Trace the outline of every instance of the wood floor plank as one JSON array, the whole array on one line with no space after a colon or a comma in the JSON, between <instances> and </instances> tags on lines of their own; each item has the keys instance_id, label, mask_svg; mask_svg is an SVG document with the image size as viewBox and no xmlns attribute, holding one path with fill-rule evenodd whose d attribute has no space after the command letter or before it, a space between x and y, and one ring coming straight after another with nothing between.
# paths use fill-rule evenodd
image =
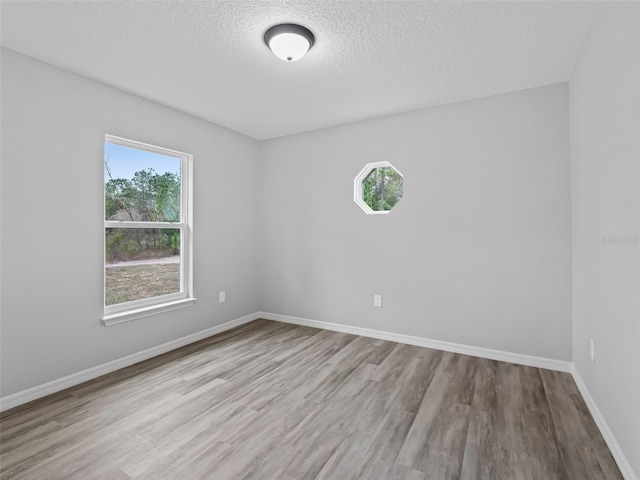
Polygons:
<instances>
[{"instance_id":1,"label":"wood floor plank","mask_svg":"<svg viewBox=\"0 0 640 480\"><path fill-rule=\"evenodd\" d=\"M471 404L473 408L470 413L469 426L465 447L463 465L461 473L461 480L488 480L496 477L497 457L495 428L497 421L497 400L496 379L499 363L489 360L479 359L474 382L474 392Z\"/></svg>"},{"instance_id":2,"label":"wood floor plank","mask_svg":"<svg viewBox=\"0 0 640 480\"><path fill-rule=\"evenodd\" d=\"M527 465L530 470L532 478L543 478L551 480L560 480L567 477L567 473L562 464L560 452L558 448L556 433L539 369L525 366L521 366L521 388L523 392L524 408L524 423L526 434L524 438L527 454Z\"/></svg>"},{"instance_id":3,"label":"wood floor plank","mask_svg":"<svg viewBox=\"0 0 640 480\"><path fill-rule=\"evenodd\" d=\"M396 414L390 415L376 435L372 444L363 458L355 473L354 478L362 479L385 478L392 478L392 473L398 464L395 461L413 422L415 415L402 411Z\"/></svg>"},{"instance_id":4,"label":"wood floor plank","mask_svg":"<svg viewBox=\"0 0 640 480\"><path fill-rule=\"evenodd\" d=\"M470 415L472 407L457 403L449 406L441 411L430 429L425 449L416 469L425 473L427 478L452 479L460 479L463 463L466 440L468 433Z\"/></svg>"},{"instance_id":5,"label":"wood floor plank","mask_svg":"<svg viewBox=\"0 0 640 480\"><path fill-rule=\"evenodd\" d=\"M596 479L617 479L622 477L606 445L586 407L581 407L583 402L572 379L557 372L546 370L541 370L541 376L554 424L558 441L558 446L565 469L569 478L580 478L581 475Z\"/></svg>"},{"instance_id":6,"label":"wood floor plank","mask_svg":"<svg viewBox=\"0 0 640 480\"><path fill-rule=\"evenodd\" d=\"M466 440L474 388L474 381L477 365L473 358L468 356L445 353L437 368L436 373L417 413L411 429L398 457L398 463L431 475L435 478L460 478L462 462L464 456L464 446Z\"/></svg>"},{"instance_id":7,"label":"wood floor plank","mask_svg":"<svg viewBox=\"0 0 640 480\"><path fill-rule=\"evenodd\" d=\"M383 477L387 480L425 480L429 478L425 474L421 472L416 470L410 469L400 464L395 463L392 468L390 472L388 477ZM379 477L373 476L368 478L367 476L368 480L373 480Z\"/></svg>"},{"instance_id":8,"label":"wood floor plank","mask_svg":"<svg viewBox=\"0 0 640 480\"><path fill-rule=\"evenodd\" d=\"M463 480L489 480L496 477L494 475L495 468L493 424L488 413L472 406L469 416L469 425L466 439L460 478Z\"/></svg>"},{"instance_id":9,"label":"wood floor plank","mask_svg":"<svg viewBox=\"0 0 640 480\"><path fill-rule=\"evenodd\" d=\"M523 392L521 388L520 368L516 365L499 363L497 367L496 384L496 403L497 407L495 421L495 452L494 457L498 478L521 478L525 479L530 477L527 460L526 434Z\"/></svg>"},{"instance_id":10,"label":"wood floor plank","mask_svg":"<svg viewBox=\"0 0 640 480\"><path fill-rule=\"evenodd\" d=\"M3 413L0 417L0 480L190 480L194 479L237 480L423 480L429 479L498 480L568 480L623 479L570 375L374 339L263 320L258 320Z\"/></svg>"}]
</instances>

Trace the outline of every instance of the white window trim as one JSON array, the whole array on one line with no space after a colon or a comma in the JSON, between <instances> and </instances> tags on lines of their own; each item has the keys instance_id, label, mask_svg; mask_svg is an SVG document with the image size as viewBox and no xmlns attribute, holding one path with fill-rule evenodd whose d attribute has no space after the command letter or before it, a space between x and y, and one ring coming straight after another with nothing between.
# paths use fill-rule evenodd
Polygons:
<instances>
[{"instance_id":1,"label":"white window trim","mask_svg":"<svg viewBox=\"0 0 640 480\"><path fill-rule=\"evenodd\" d=\"M148 316L155 315L190 306L196 303L197 298L184 298L184 299L164 303L138 309L125 311L125 312L106 315L101 320L104 326L110 326L131 321Z\"/></svg>"},{"instance_id":2,"label":"white window trim","mask_svg":"<svg viewBox=\"0 0 640 480\"><path fill-rule=\"evenodd\" d=\"M364 200L364 191L363 182L372 171L378 168L390 167L394 169L404 180L404 176L397 168L387 161L380 161L382 162L367 163L354 179L354 202L364 211L369 215L384 215L388 214L393 210L374 211Z\"/></svg>"},{"instance_id":3,"label":"white window trim","mask_svg":"<svg viewBox=\"0 0 640 480\"><path fill-rule=\"evenodd\" d=\"M181 163L181 212L180 221L175 223L165 222L104 221L103 234L103 243L105 238L104 229L109 228L162 228L181 229L181 246L180 250L181 264L181 279L180 292L108 306L104 305L106 292L106 268L103 267L103 299L104 311L102 319L103 325L109 326L193 305L197 300L193 294L193 238L192 234L193 216L192 210L193 198L193 168L193 155L107 134L104 142L130 147L179 158ZM103 216L104 218L106 192L103 192ZM103 245L103 253L107 246Z\"/></svg>"}]
</instances>

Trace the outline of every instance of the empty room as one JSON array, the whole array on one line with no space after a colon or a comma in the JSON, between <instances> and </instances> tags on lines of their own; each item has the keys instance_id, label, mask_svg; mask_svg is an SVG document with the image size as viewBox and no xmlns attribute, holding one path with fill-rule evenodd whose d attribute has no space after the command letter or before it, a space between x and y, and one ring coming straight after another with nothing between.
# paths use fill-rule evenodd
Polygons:
<instances>
[{"instance_id":1,"label":"empty room","mask_svg":"<svg viewBox=\"0 0 640 480\"><path fill-rule=\"evenodd\" d=\"M639 480L640 469L640 1L418 1L384 0L30 1L0 0L0 480L517 480Z\"/></svg>"}]
</instances>

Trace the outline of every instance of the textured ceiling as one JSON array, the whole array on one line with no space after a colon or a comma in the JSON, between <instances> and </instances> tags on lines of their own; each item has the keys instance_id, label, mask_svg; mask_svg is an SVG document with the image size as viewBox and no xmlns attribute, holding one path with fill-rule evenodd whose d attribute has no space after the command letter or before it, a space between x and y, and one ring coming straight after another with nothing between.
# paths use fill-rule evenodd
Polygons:
<instances>
[{"instance_id":1,"label":"textured ceiling","mask_svg":"<svg viewBox=\"0 0 640 480\"><path fill-rule=\"evenodd\" d=\"M604 4L597 2L523 2L331 1L237 1L43 1L2 1L1 45L11 49L195 115L258 139L265 139L373 117L560 82L568 80L581 47ZM262 35L273 23L298 22L313 30L317 42L303 59L288 64L276 58L263 43Z\"/></svg>"}]
</instances>

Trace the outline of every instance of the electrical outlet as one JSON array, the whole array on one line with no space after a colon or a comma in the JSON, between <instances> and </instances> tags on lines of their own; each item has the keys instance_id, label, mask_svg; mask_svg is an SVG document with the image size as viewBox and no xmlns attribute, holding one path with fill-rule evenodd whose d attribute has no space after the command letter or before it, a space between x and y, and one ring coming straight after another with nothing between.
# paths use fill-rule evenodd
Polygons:
<instances>
[{"instance_id":1,"label":"electrical outlet","mask_svg":"<svg viewBox=\"0 0 640 480\"><path fill-rule=\"evenodd\" d=\"M226 296L225 291L221 291L220 293L219 291L219 303L224 303L226 299Z\"/></svg>"},{"instance_id":2,"label":"electrical outlet","mask_svg":"<svg viewBox=\"0 0 640 480\"><path fill-rule=\"evenodd\" d=\"M382 305L382 299L381 295L374 295L374 307L381 307Z\"/></svg>"},{"instance_id":3,"label":"electrical outlet","mask_svg":"<svg viewBox=\"0 0 640 480\"><path fill-rule=\"evenodd\" d=\"M591 361L594 362L595 362L595 341L592 339L590 339L590 353Z\"/></svg>"}]
</instances>

